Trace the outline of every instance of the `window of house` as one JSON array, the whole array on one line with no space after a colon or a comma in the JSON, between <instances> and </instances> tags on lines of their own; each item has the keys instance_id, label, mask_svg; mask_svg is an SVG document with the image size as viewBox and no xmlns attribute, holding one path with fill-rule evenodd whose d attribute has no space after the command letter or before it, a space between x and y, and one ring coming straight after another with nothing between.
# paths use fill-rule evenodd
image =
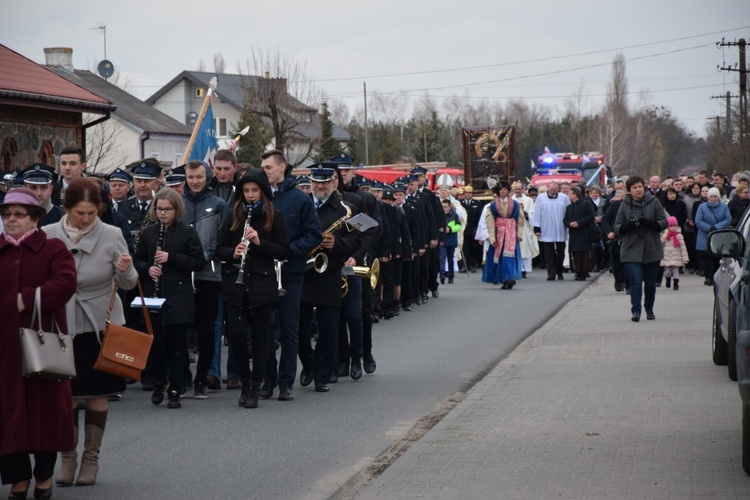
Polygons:
<instances>
[{"instance_id":1,"label":"window of house","mask_svg":"<svg viewBox=\"0 0 750 500\"><path fill-rule=\"evenodd\" d=\"M216 136L220 138L223 137L227 137L228 133L227 128L227 119L224 117L216 117Z\"/></svg>"},{"instance_id":2,"label":"window of house","mask_svg":"<svg viewBox=\"0 0 750 500\"><path fill-rule=\"evenodd\" d=\"M194 97L197 99L201 99L205 97L206 88L197 87L194 89L195 93Z\"/></svg>"}]
</instances>

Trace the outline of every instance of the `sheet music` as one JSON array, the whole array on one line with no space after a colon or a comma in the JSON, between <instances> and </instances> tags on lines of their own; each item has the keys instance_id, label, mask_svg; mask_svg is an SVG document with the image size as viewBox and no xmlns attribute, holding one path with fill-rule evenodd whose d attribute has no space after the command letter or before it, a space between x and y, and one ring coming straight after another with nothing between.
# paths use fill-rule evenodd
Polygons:
<instances>
[{"instance_id":1,"label":"sheet music","mask_svg":"<svg viewBox=\"0 0 750 500\"><path fill-rule=\"evenodd\" d=\"M346 221L349 226L353 229L362 232L366 231L370 229L379 225L379 222L366 214L361 213L352 217Z\"/></svg>"},{"instance_id":2,"label":"sheet music","mask_svg":"<svg viewBox=\"0 0 750 500\"><path fill-rule=\"evenodd\" d=\"M147 309L161 309L161 308L166 300L165 298L156 298L147 297L145 300L145 304ZM131 308L141 308L141 297L135 297L131 304Z\"/></svg>"}]
</instances>

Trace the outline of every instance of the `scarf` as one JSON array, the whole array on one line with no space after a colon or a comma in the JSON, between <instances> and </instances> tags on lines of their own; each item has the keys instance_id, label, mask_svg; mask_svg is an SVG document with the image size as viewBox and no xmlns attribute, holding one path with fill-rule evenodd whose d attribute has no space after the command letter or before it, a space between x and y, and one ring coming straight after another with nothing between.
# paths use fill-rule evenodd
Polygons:
<instances>
[{"instance_id":1,"label":"scarf","mask_svg":"<svg viewBox=\"0 0 750 500\"><path fill-rule=\"evenodd\" d=\"M37 231L37 228L33 228L23 235L17 240L11 236L7 232L3 232L6 241L10 243L15 246L19 246L21 243L27 239Z\"/></svg>"},{"instance_id":2,"label":"scarf","mask_svg":"<svg viewBox=\"0 0 750 500\"><path fill-rule=\"evenodd\" d=\"M87 227L82 229L78 229L71 226L69 222L68 216L66 213L61 220L61 226L64 232L74 245L77 245L82 238L93 230L97 225L99 221L98 217L95 218L93 223Z\"/></svg>"},{"instance_id":3,"label":"scarf","mask_svg":"<svg viewBox=\"0 0 750 500\"><path fill-rule=\"evenodd\" d=\"M515 257L516 245L517 240L516 231L516 220L511 218L514 207L513 199L508 199L506 213L501 213L501 200L498 198L495 202L495 210L498 214L495 218L496 240L496 244L493 258L493 262L497 264L500 258L501 252L503 257Z\"/></svg>"},{"instance_id":4,"label":"scarf","mask_svg":"<svg viewBox=\"0 0 750 500\"><path fill-rule=\"evenodd\" d=\"M675 231L668 230L666 239L668 240L666 241L672 240L674 247L678 247L681 245L680 244L678 236L680 234L679 230L675 230Z\"/></svg>"}]
</instances>

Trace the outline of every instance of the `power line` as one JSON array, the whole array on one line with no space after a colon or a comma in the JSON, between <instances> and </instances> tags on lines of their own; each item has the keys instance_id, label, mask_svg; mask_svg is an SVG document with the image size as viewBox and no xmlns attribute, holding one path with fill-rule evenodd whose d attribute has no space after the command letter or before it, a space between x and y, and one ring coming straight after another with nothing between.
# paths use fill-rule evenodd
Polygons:
<instances>
[{"instance_id":1,"label":"power line","mask_svg":"<svg viewBox=\"0 0 750 500\"><path fill-rule=\"evenodd\" d=\"M746 29L750 28L750 26L743 26L743 27L700 34L664 40L614 48L598 50L565 55L498 63L483 65L448 68L420 71L373 75L343 77L339 77L323 79L317 79L316 82L346 81L349 80L370 80L374 79L420 75L483 69L528 63L532 63L578 57L656 45L686 40Z\"/></svg>"}]
</instances>

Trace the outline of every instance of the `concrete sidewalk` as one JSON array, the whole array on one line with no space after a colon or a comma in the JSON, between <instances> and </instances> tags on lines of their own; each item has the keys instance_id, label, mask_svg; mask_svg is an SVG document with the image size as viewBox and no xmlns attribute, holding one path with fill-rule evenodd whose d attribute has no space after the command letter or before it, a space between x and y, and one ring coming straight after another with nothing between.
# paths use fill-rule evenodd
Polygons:
<instances>
[{"instance_id":1,"label":"concrete sidewalk","mask_svg":"<svg viewBox=\"0 0 750 500\"><path fill-rule=\"evenodd\" d=\"M647 498L750 498L750 479L741 468L741 408L737 385L728 379L726 367L715 366L711 361L712 289L702 284L703 278L683 274L679 291L658 287L655 307L656 321L631 322L628 294L614 292L612 276L606 273L524 342L469 392L468 397L360 493L359 498L488 498L556 499ZM534 314L533 303L522 314Z\"/></svg>"}]
</instances>

